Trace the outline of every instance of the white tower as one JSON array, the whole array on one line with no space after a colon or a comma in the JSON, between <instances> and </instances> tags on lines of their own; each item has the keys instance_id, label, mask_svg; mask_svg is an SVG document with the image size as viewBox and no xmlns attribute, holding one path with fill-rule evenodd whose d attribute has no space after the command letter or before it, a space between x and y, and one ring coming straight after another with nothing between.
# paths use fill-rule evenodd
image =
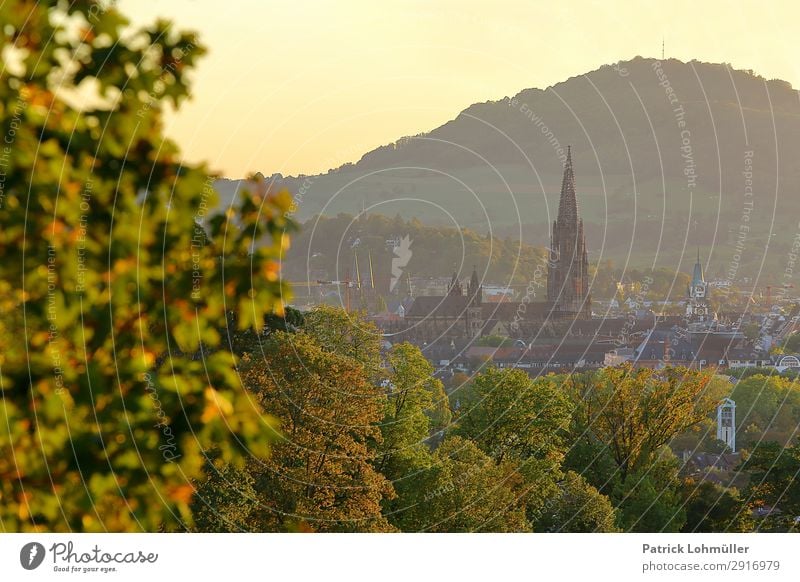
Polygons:
<instances>
[{"instance_id":1,"label":"white tower","mask_svg":"<svg viewBox=\"0 0 800 582\"><path fill-rule=\"evenodd\" d=\"M736 405L734 401L726 397L717 408L717 439L723 441L732 452L736 452L736 428L735 409Z\"/></svg>"}]
</instances>

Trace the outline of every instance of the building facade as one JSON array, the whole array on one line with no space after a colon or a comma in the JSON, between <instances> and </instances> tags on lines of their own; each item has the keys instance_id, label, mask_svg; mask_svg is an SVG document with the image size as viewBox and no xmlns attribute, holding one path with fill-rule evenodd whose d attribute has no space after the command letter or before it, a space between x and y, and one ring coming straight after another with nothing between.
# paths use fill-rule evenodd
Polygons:
<instances>
[{"instance_id":1,"label":"building facade","mask_svg":"<svg viewBox=\"0 0 800 582\"><path fill-rule=\"evenodd\" d=\"M530 338L544 331L577 321L591 319L591 300L588 289L588 257L582 221L579 216L571 154L569 148L563 174L558 213L551 232L552 244L548 266L547 300L538 302L522 301L484 302L483 288L475 268L466 287L454 273L445 296L417 296L409 309L405 311L403 324L393 325L391 331L397 338L425 344L439 340L473 339L482 335L499 334L517 338Z\"/></svg>"}]
</instances>

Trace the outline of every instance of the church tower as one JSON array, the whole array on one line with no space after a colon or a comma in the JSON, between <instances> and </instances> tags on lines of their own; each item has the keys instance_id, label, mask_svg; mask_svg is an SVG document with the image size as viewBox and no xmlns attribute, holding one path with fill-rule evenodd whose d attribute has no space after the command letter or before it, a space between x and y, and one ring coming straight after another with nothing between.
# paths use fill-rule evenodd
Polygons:
<instances>
[{"instance_id":1,"label":"church tower","mask_svg":"<svg viewBox=\"0 0 800 582\"><path fill-rule=\"evenodd\" d=\"M547 298L560 311L572 312L583 318L591 318L591 299L588 292L588 261L582 220L579 217L570 147L568 146L567 158L565 163L557 219L553 222L548 264L548 275Z\"/></svg>"},{"instance_id":2,"label":"church tower","mask_svg":"<svg viewBox=\"0 0 800 582\"><path fill-rule=\"evenodd\" d=\"M700 261L699 248L697 258L693 271L692 279L688 289L689 300L687 304L687 317L690 322L698 323L704 323L712 320L716 317L709 311L709 307L707 299L707 284L704 278L702 265Z\"/></svg>"},{"instance_id":3,"label":"church tower","mask_svg":"<svg viewBox=\"0 0 800 582\"><path fill-rule=\"evenodd\" d=\"M482 315L482 286L479 281L478 275L476 270L473 266L473 271L468 286L468 304L466 309L467 319L467 328L469 336L475 338L480 336L484 323Z\"/></svg>"},{"instance_id":4,"label":"church tower","mask_svg":"<svg viewBox=\"0 0 800 582\"><path fill-rule=\"evenodd\" d=\"M478 275L475 267L474 266L468 286L468 295L471 304L479 307L482 302L482 286L479 281Z\"/></svg>"}]
</instances>

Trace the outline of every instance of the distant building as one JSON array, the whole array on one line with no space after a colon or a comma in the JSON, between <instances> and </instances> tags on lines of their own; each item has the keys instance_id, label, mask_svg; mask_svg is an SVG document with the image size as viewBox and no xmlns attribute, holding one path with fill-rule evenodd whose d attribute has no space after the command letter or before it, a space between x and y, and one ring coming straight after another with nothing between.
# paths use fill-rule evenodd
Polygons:
<instances>
[{"instance_id":1,"label":"distant building","mask_svg":"<svg viewBox=\"0 0 800 582\"><path fill-rule=\"evenodd\" d=\"M622 317L592 318L592 301L589 291L588 258L583 222L580 218L570 149L564 166L558 212L551 230L551 247L548 259L546 301L532 301L530 295L514 300L511 289L485 286L474 268L468 280L463 282L455 272L450 278L430 278L415 281L401 305L391 308L390 313L374 319L390 343L408 341L420 347L427 358L442 368L468 370L488 361L499 367L523 368L533 375L555 371L598 368L628 363L634 366L658 369L668 366L683 366L696 369L749 367L773 365L768 353L760 349L739 329L741 321L729 325L710 310L707 293L708 289L698 251L687 293L686 315L660 315L646 308L651 302L629 298L626 303L632 312ZM774 318L768 331L772 337L800 330L799 310L782 319ZM498 348L480 346L480 338L491 335L504 336L516 340L511 348L507 343ZM800 366L800 360L788 359L782 364L787 368ZM500 301L487 299L490 295L502 297ZM632 283L626 283L632 292L636 289Z\"/></svg>"},{"instance_id":2,"label":"distant building","mask_svg":"<svg viewBox=\"0 0 800 582\"><path fill-rule=\"evenodd\" d=\"M417 295L412 305L405 310L403 325L393 324L386 330L399 341L404 340L426 345L444 339L473 339L484 335L499 334L517 338L531 338L543 332L552 335L551 327L564 323L591 319L591 300L588 290L588 260L582 219L579 219L571 154L568 150L562 182L558 216L552 227L552 247L548 264L547 302L531 302L529 296L520 301L511 301L510 293L504 293L504 300L485 301L483 286L474 268L466 289L456 274L452 276L445 295Z\"/></svg>"},{"instance_id":3,"label":"distant building","mask_svg":"<svg viewBox=\"0 0 800 582\"><path fill-rule=\"evenodd\" d=\"M736 406L734 401L726 397L721 404L717 407L717 439L724 442L729 450L734 453L736 452L736 443L735 410Z\"/></svg>"},{"instance_id":4,"label":"distant building","mask_svg":"<svg viewBox=\"0 0 800 582\"><path fill-rule=\"evenodd\" d=\"M548 264L547 299L561 311L576 313L587 318L591 317L591 300L588 290L589 277L588 272L588 260L583 223L579 216L571 154L569 146L564 170L557 219L553 222Z\"/></svg>"},{"instance_id":5,"label":"distant building","mask_svg":"<svg viewBox=\"0 0 800 582\"><path fill-rule=\"evenodd\" d=\"M708 286L704 278L702 265L700 262L699 250L698 249L697 260L694 266L692 279L688 289L688 299L686 315L690 322L700 324L708 323L715 320L716 317L710 310L707 297L707 292Z\"/></svg>"}]
</instances>

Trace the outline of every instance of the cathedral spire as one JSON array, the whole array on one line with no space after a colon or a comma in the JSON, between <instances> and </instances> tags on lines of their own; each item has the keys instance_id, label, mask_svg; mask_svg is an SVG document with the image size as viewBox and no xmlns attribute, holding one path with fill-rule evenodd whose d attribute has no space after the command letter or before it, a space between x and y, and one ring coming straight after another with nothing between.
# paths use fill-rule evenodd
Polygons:
<instances>
[{"instance_id":1,"label":"cathedral spire","mask_svg":"<svg viewBox=\"0 0 800 582\"><path fill-rule=\"evenodd\" d=\"M571 146L568 146L567 157L564 167L559 205L558 214L558 222L562 224L569 224L576 223L578 219L578 208L576 196L574 174L571 155Z\"/></svg>"},{"instance_id":2,"label":"cathedral spire","mask_svg":"<svg viewBox=\"0 0 800 582\"><path fill-rule=\"evenodd\" d=\"M550 257L548 264L548 276L547 297L559 311L571 312L581 317L591 317L591 300L588 290L588 263L583 222L579 218L571 151L571 146L568 147L564 170L557 218L553 223L551 236Z\"/></svg>"},{"instance_id":3,"label":"cathedral spire","mask_svg":"<svg viewBox=\"0 0 800 582\"><path fill-rule=\"evenodd\" d=\"M451 280L448 291L448 295L463 296L463 288L461 283L458 279L457 274L454 270Z\"/></svg>"},{"instance_id":4,"label":"cathedral spire","mask_svg":"<svg viewBox=\"0 0 800 582\"><path fill-rule=\"evenodd\" d=\"M704 277L702 265L700 259L699 247L698 246L697 255L697 259L693 270L692 285L694 286L698 284L704 283Z\"/></svg>"},{"instance_id":5,"label":"cathedral spire","mask_svg":"<svg viewBox=\"0 0 800 582\"><path fill-rule=\"evenodd\" d=\"M482 302L482 287L480 284L476 268L473 265L473 269L468 287L468 294L472 302L476 305L480 305Z\"/></svg>"}]
</instances>

